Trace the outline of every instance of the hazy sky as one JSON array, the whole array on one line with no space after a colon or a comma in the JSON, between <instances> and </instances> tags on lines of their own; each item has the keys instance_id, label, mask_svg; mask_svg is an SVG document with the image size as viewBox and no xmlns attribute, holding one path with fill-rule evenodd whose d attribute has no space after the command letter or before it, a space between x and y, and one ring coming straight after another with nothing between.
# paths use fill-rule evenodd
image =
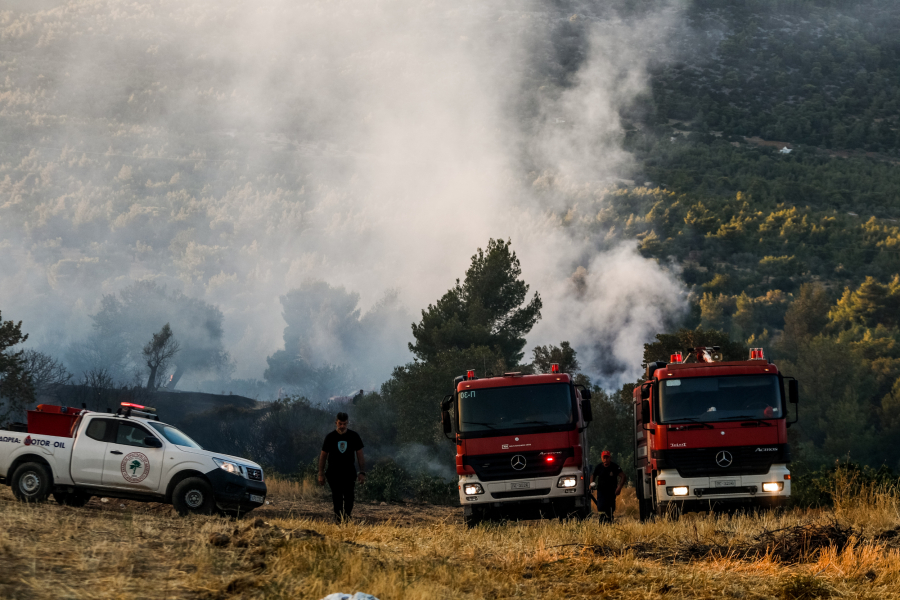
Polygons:
<instances>
[{"instance_id":1,"label":"hazy sky","mask_svg":"<svg viewBox=\"0 0 900 600\"><path fill-rule=\"evenodd\" d=\"M633 243L606 250L606 240L582 225L602 207L603 191L630 172L631 159L621 148L618 109L646 90L647 62L667 59L667 40L682 26L677 8L664 3L640 16L619 17L606 2L422 1L161 1L141 3L115 1L15 2L0 17L0 308L4 319L23 320L35 346L57 354L86 335L103 293L114 293L138 279L151 279L218 306L224 312L226 347L236 361L235 377L262 377L266 356L283 347L280 296L307 280L322 280L360 294L362 314L395 289L412 318L462 276L474 251L491 237L510 238L522 262L524 279L544 297L544 317L529 338L529 346L570 340L590 375L604 374L611 385L638 374L643 344L686 305L682 287L666 269L637 255ZM411 358L400 335L371 340L373 350L399 364Z\"/></svg>"}]
</instances>

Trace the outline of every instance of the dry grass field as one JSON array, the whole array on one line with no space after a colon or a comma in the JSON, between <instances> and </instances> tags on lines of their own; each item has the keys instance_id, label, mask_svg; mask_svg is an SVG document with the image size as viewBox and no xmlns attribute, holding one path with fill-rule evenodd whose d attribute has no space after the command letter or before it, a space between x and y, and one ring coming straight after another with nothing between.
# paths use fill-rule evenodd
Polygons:
<instances>
[{"instance_id":1,"label":"dry grass field","mask_svg":"<svg viewBox=\"0 0 900 600\"><path fill-rule=\"evenodd\" d=\"M363 591L387 599L488 598L879 598L900 597L900 500L895 493L867 490L861 494L839 496L834 511L790 511L781 515L718 517L689 515L678 521L664 520L640 525L633 517L633 500L625 497L615 525L600 528L596 522L539 521L483 525L468 531L463 525L458 507L361 504L352 523L337 526L327 519L330 507L314 485L271 481L271 503L238 522L214 517L179 519L168 506L93 499L86 508L74 509L50 503L32 507L15 502L7 487L0 494L0 597L21 599L320 598L335 591Z\"/></svg>"}]
</instances>

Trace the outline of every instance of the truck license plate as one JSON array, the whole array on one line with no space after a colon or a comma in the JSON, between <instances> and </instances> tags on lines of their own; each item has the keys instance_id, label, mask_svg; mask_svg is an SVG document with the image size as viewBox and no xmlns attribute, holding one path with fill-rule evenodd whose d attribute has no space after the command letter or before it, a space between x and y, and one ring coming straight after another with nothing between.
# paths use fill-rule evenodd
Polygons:
<instances>
[{"instance_id":1,"label":"truck license plate","mask_svg":"<svg viewBox=\"0 0 900 600\"><path fill-rule=\"evenodd\" d=\"M518 483L510 483L510 488L513 489L530 489L531 487L531 482L520 482Z\"/></svg>"},{"instance_id":2,"label":"truck license plate","mask_svg":"<svg viewBox=\"0 0 900 600\"><path fill-rule=\"evenodd\" d=\"M262 504L264 501L264 497L259 495L255 495L251 494L250 497L250 501Z\"/></svg>"},{"instance_id":3,"label":"truck license plate","mask_svg":"<svg viewBox=\"0 0 900 600\"><path fill-rule=\"evenodd\" d=\"M725 487L735 487L736 485L736 481L734 480L727 480L723 481L716 481L714 482L714 486L718 488Z\"/></svg>"}]
</instances>

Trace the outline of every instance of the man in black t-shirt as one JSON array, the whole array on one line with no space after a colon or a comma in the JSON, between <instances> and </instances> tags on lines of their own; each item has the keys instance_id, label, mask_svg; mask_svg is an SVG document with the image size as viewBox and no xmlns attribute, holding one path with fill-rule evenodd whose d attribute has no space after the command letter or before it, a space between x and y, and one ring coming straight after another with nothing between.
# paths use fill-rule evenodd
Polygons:
<instances>
[{"instance_id":1,"label":"man in black t-shirt","mask_svg":"<svg viewBox=\"0 0 900 600\"><path fill-rule=\"evenodd\" d=\"M318 484L324 485L326 478L332 491L335 519L339 522L350 517L354 502L354 494L355 482L364 483L366 475L362 440L356 432L348 429L348 413L340 412L336 416L335 429L325 437L318 463ZM360 471L358 475L354 463L354 454L359 463ZM327 460L327 472L325 468Z\"/></svg>"},{"instance_id":2,"label":"man in black t-shirt","mask_svg":"<svg viewBox=\"0 0 900 600\"><path fill-rule=\"evenodd\" d=\"M596 466L592 476L597 493L597 504L600 515L600 523L611 523L616 506L616 497L620 494L626 479L624 472L617 464L611 461L611 453L604 450L601 454L602 463Z\"/></svg>"}]
</instances>

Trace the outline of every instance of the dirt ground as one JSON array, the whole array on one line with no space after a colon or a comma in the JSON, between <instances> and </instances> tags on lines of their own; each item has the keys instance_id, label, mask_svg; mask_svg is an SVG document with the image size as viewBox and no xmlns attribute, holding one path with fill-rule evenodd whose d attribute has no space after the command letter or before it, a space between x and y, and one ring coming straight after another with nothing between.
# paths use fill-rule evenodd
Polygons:
<instances>
[{"instance_id":1,"label":"dirt ground","mask_svg":"<svg viewBox=\"0 0 900 600\"><path fill-rule=\"evenodd\" d=\"M585 522L550 520L482 524L472 530L464 526L460 507L407 504L360 503L350 523L334 524L325 491L307 483L271 481L269 504L237 521L217 516L179 518L169 505L94 499L84 508L62 507L54 502L31 505L16 502L7 487L0 488L0 600L220 600L321 599L334 592L367 592L382 600L491 599L508 598L566 600L573 598L671 599L676 598L802 599L829 598L900 598L900 497L893 490L845 498L831 510L800 510L754 515L696 515L638 523L630 493L623 494L619 516L613 526L598 526L596 519Z\"/></svg>"},{"instance_id":2,"label":"dirt ground","mask_svg":"<svg viewBox=\"0 0 900 600\"><path fill-rule=\"evenodd\" d=\"M427 505L429 504L357 502L354 508L353 517L358 522L371 524L392 523L397 525L445 522L450 523L462 522L462 511L461 507ZM270 494L265 505L249 513L248 518L277 519L305 519L331 522L333 518L333 511L331 503L327 498L303 499L289 499ZM171 505L151 502L147 503L120 499L95 497L90 500L88 504L78 510L96 514L122 514L131 513L135 515L176 516ZM19 504L7 486L0 486L0 507L10 503ZM56 506L56 502L50 499L47 506Z\"/></svg>"}]
</instances>

